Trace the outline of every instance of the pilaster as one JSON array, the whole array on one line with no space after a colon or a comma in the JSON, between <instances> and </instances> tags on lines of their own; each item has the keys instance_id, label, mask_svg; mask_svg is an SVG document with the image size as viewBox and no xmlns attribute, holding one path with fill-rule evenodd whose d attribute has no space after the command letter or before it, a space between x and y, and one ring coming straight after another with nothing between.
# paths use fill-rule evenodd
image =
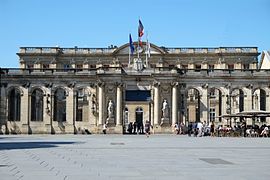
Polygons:
<instances>
[{"instance_id":1,"label":"pilaster","mask_svg":"<svg viewBox=\"0 0 270 180\"><path fill-rule=\"evenodd\" d=\"M159 125L160 115L160 107L159 109L160 105L159 90L160 83L159 82L155 82L153 86L154 92L154 103L153 101L154 105L154 125Z\"/></svg>"},{"instance_id":2,"label":"pilaster","mask_svg":"<svg viewBox=\"0 0 270 180\"><path fill-rule=\"evenodd\" d=\"M208 85L203 85L203 87L201 89L202 94L200 96L200 110L202 115L200 117L200 121L203 122L205 121L208 122L208 107L209 109L208 104Z\"/></svg>"},{"instance_id":3,"label":"pilaster","mask_svg":"<svg viewBox=\"0 0 270 180\"><path fill-rule=\"evenodd\" d=\"M245 87L244 89L243 87L244 93L244 111L247 111L252 110L252 105L253 107L252 102L252 87Z\"/></svg>"},{"instance_id":4,"label":"pilaster","mask_svg":"<svg viewBox=\"0 0 270 180\"><path fill-rule=\"evenodd\" d=\"M122 97L123 99L122 94L122 84L118 84L117 87L117 95L116 110L116 125L122 125L122 116L123 118L122 111Z\"/></svg>"},{"instance_id":5,"label":"pilaster","mask_svg":"<svg viewBox=\"0 0 270 180\"><path fill-rule=\"evenodd\" d=\"M99 111L98 118L98 125L100 125L100 126L104 124L104 84L105 83L101 82L99 83L98 84L98 113Z\"/></svg>"},{"instance_id":6,"label":"pilaster","mask_svg":"<svg viewBox=\"0 0 270 180\"><path fill-rule=\"evenodd\" d=\"M20 119L22 126L21 132L24 134L28 134L29 130L29 112L31 109L30 105L29 104L30 99L29 95L30 96L28 91L28 87L24 88L22 88L23 94L21 97L21 112L20 110L21 115Z\"/></svg>"},{"instance_id":7,"label":"pilaster","mask_svg":"<svg viewBox=\"0 0 270 180\"><path fill-rule=\"evenodd\" d=\"M177 107L178 103L177 104L178 96L177 90L178 84L178 82L176 82L172 84L172 116L171 114L172 120L172 125L178 123L178 105Z\"/></svg>"}]
</instances>

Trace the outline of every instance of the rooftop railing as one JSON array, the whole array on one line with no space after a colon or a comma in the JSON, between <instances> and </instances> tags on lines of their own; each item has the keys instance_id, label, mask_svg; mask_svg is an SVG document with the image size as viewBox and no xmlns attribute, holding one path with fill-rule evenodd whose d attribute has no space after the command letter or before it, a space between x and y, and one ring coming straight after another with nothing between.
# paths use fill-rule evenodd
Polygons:
<instances>
[{"instance_id":1,"label":"rooftop railing","mask_svg":"<svg viewBox=\"0 0 270 180\"><path fill-rule=\"evenodd\" d=\"M55 54L59 53L68 54L76 54L80 55L95 54L110 54L114 52L117 48L76 48L78 47L73 48L69 48L49 47L21 47L19 53L26 54ZM168 48L164 47L162 48L170 54L205 54L226 53L258 53L258 51L257 47L229 47L209 48Z\"/></svg>"},{"instance_id":2,"label":"rooftop railing","mask_svg":"<svg viewBox=\"0 0 270 180\"><path fill-rule=\"evenodd\" d=\"M115 49L113 48L67 48L49 47L21 47L19 53L28 54L26 53L33 54L55 54L59 53L68 54L108 54L113 53Z\"/></svg>"},{"instance_id":3,"label":"rooftop railing","mask_svg":"<svg viewBox=\"0 0 270 180\"><path fill-rule=\"evenodd\" d=\"M220 53L258 53L258 51L257 47L222 47L218 48L166 48L167 52L173 54L182 54L180 53L187 54L203 54Z\"/></svg>"}]
</instances>

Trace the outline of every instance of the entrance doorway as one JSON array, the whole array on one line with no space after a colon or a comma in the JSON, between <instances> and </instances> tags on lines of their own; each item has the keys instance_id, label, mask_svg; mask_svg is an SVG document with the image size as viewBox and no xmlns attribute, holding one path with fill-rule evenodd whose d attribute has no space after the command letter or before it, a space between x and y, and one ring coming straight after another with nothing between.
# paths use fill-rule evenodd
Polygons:
<instances>
[{"instance_id":1,"label":"entrance doorway","mask_svg":"<svg viewBox=\"0 0 270 180\"><path fill-rule=\"evenodd\" d=\"M146 121L151 121L150 118L151 118L150 111L151 108L149 104L150 103L149 99L151 99L151 94L150 90L126 90L125 93L125 105L123 121L124 127L123 126L124 131L122 132L129 134L143 134L144 132L144 125Z\"/></svg>"},{"instance_id":2,"label":"entrance doorway","mask_svg":"<svg viewBox=\"0 0 270 180\"><path fill-rule=\"evenodd\" d=\"M142 107L138 107L137 109L136 107L136 113L135 111L136 115L135 114L136 117L137 131L137 133L143 133L144 132L143 129L143 111Z\"/></svg>"}]
</instances>

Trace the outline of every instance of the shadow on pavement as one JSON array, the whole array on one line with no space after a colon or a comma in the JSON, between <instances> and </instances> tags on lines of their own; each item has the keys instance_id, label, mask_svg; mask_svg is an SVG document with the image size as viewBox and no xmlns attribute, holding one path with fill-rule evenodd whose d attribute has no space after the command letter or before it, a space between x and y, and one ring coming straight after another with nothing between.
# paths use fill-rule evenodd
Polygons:
<instances>
[{"instance_id":1,"label":"shadow on pavement","mask_svg":"<svg viewBox=\"0 0 270 180\"><path fill-rule=\"evenodd\" d=\"M45 142L0 142L0 150L10 150L23 149L27 149L44 148L49 148L58 147L58 145L64 145L73 144L76 142L49 142L43 141Z\"/></svg>"}]
</instances>

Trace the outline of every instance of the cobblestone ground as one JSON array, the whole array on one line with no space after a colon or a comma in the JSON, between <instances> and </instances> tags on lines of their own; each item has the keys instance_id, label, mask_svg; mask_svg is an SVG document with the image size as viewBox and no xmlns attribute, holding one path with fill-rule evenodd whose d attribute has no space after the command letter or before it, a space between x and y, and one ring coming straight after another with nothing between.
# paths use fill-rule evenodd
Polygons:
<instances>
[{"instance_id":1,"label":"cobblestone ground","mask_svg":"<svg viewBox=\"0 0 270 180\"><path fill-rule=\"evenodd\" d=\"M157 179L192 179L196 180L211 179L224 179L251 180L270 179L270 163L269 159L270 149L270 138L227 138L207 137L197 138L184 136L168 135L152 135L148 138L143 135L44 135L35 135L23 136L0 136L0 180L71 180L98 179L102 180L109 179L117 180L121 179L136 180L144 179L148 180Z\"/></svg>"}]
</instances>

